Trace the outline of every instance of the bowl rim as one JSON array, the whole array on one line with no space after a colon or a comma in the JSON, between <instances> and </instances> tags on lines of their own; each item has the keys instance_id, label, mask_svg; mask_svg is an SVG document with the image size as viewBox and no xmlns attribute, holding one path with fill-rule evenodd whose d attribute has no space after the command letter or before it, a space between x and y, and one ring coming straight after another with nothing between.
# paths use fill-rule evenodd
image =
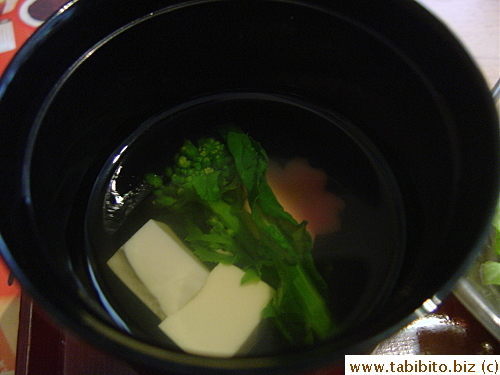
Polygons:
<instances>
[{"instance_id":1,"label":"bowl rim","mask_svg":"<svg viewBox=\"0 0 500 375\"><path fill-rule=\"evenodd\" d=\"M128 336L106 324L103 320L97 318L79 304L71 305L59 298L52 300L46 298L23 270L19 263L9 250L8 242L13 240L6 234L0 237L0 251L8 265L28 292L47 310L61 322L87 340L120 355L124 358L143 362L142 355L147 356L153 366L161 368L165 360L176 365L179 371L206 370L207 365L211 367L215 373L238 370L250 372L273 367L276 363L276 357L270 357L265 360L261 358L234 358L230 360L214 358L196 357L182 353L175 353L167 351L160 351L155 347ZM4 76L0 78L0 109L2 105L2 100L10 89L10 84L19 84L23 70L27 67L34 51L45 45L47 40L55 33L61 33L65 24L82 13L91 12L92 1L88 2L73 0L42 25L23 46L6 69ZM441 286L434 296L430 297L408 316L402 319L389 329L374 336L370 339L338 351L337 360L352 351L364 352L388 336L418 317L433 311L452 290L456 280L464 273L468 265L486 241L487 233L486 228L483 233L479 233L478 243L460 269L456 270L447 283ZM286 370L297 369L297 363L308 363L312 356L317 360L316 365L322 365L327 359L332 361L332 345L323 345L300 353L294 353L287 356L278 356L282 360L287 357ZM422 17L422 22L433 26L450 41L455 48L461 51L460 43L453 39L448 29L416 2L407 0L402 0L398 9L405 9L409 12L416 12L417 17ZM77 320L68 317L67 311L62 312L58 303L64 303L69 310L81 317ZM208 3L215 1L232 1L230 0L202 0L175 3L180 6L186 4ZM479 89L487 85L482 86L479 72L470 71ZM29 218L24 218L21 223L29 225ZM142 18L129 20L129 22L142 22ZM299 4L310 4L304 1L290 1ZM388 6L397 4L398 2L390 0ZM489 210L490 221L493 216L493 210ZM472 60L467 60L466 64L473 66ZM461 56L466 59L466 53L462 52ZM286 2L279 0L266 0L276 2ZM93 49L97 44L91 44ZM145 15L146 19L152 15ZM498 183L495 188L498 192ZM92 332L87 331L90 327ZM109 4L115 3L111 0Z\"/></svg>"}]
</instances>

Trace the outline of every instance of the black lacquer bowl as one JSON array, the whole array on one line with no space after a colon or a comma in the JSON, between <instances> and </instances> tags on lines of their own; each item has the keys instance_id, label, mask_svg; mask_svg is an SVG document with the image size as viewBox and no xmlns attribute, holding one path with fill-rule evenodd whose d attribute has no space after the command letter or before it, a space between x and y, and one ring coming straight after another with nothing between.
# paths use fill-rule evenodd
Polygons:
<instances>
[{"instance_id":1,"label":"black lacquer bowl","mask_svg":"<svg viewBox=\"0 0 500 375\"><path fill-rule=\"evenodd\" d=\"M483 248L498 195L499 167L498 119L490 93L478 69L457 40L443 25L413 0L277 1L183 1L79 0L70 3L36 31L12 61L0 82L1 201L1 253L25 289L64 325L92 343L130 361L169 373L246 373L291 372L328 366L341 361L346 353L362 353L418 315L429 310L445 296L479 249ZM383 232L346 223L332 249L322 249L325 259L338 261L337 272L329 271L340 287L334 294L345 320L341 332L326 342L285 352L221 359L189 355L122 328L96 293L94 275L104 255L87 252L85 230L90 198L105 173L112 173L113 161L122 162L122 151L138 152L134 142L164 126L166 137L151 137L151 156L170 155L186 136L205 134L222 122L237 122L277 157L303 156L335 178L338 193L386 214L371 219L384 228ZM341 250L349 233L356 233L355 251Z\"/></svg>"}]
</instances>

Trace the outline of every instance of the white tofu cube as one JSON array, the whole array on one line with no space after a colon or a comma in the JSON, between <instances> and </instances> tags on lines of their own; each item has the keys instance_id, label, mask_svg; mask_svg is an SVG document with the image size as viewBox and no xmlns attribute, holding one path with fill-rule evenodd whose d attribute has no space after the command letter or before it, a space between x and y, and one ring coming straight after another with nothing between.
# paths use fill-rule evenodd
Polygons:
<instances>
[{"instance_id":1,"label":"white tofu cube","mask_svg":"<svg viewBox=\"0 0 500 375\"><path fill-rule=\"evenodd\" d=\"M219 357L230 357L236 354L254 331L261 321L262 311L274 295L274 290L266 283L262 281L251 282L241 285L241 281L244 271L233 265L218 264L210 273L204 286L196 296L182 308L174 314L166 318L159 326L177 345L185 351L194 354Z\"/></svg>"},{"instance_id":2,"label":"white tofu cube","mask_svg":"<svg viewBox=\"0 0 500 375\"><path fill-rule=\"evenodd\" d=\"M209 270L199 261L166 224L150 220L142 227L124 244L123 249L131 266L141 281L157 300L162 310L167 316L173 314L181 308L197 294L203 286L209 274Z\"/></svg>"}]
</instances>

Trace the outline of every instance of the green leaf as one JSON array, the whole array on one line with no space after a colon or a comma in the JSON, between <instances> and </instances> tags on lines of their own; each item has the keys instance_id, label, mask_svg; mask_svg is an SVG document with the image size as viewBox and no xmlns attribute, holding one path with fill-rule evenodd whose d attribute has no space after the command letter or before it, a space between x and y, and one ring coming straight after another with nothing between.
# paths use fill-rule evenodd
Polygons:
<instances>
[{"instance_id":1,"label":"green leaf","mask_svg":"<svg viewBox=\"0 0 500 375\"><path fill-rule=\"evenodd\" d=\"M233 156L237 170L247 191L252 218L258 230L260 240L267 250L266 260L272 260L274 264L275 274L280 276L275 296L265 309L264 316L271 317L284 336L291 342L311 344L316 338L325 339L332 334L334 325L322 294L326 290L326 285L314 266L310 253L313 245L311 236L305 228L306 222L300 224L288 213L284 210L267 182L266 175L268 157L260 145L243 132L231 131L227 134L228 149ZM267 279L263 271L262 278Z\"/></svg>"},{"instance_id":2,"label":"green leaf","mask_svg":"<svg viewBox=\"0 0 500 375\"><path fill-rule=\"evenodd\" d=\"M497 228L495 228L493 243L492 245L494 248L495 253L500 256L500 230Z\"/></svg>"},{"instance_id":3,"label":"green leaf","mask_svg":"<svg viewBox=\"0 0 500 375\"><path fill-rule=\"evenodd\" d=\"M222 194L219 185L219 179L220 171L215 171L208 168L205 172L198 175L192 175L192 182L193 186L198 194L203 200L209 201L216 201L220 199Z\"/></svg>"},{"instance_id":4,"label":"green leaf","mask_svg":"<svg viewBox=\"0 0 500 375\"><path fill-rule=\"evenodd\" d=\"M500 285L500 263L492 261L485 261L481 266L481 273L483 284L488 285Z\"/></svg>"},{"instance_id":5,"label":"green leaf","mask_svg":"<svg viewBox=\"0 0 500 375\"><path fill-rule=\"evenodd\" d=\"M254 269L252 268L250 268L246 270L241 280L241 285L252 282L256 282L260 280L260 276L258 272Z\"/></svg>"},{"instance_id":6,"label":"green leaf","mask_svg":"<svg viewBox=\"0 0 500 375\"><path fill-rule=\"evenodd\" d=\"M500 256L500 201L499 201L496 208L495 215L492 222L494 230L493 243L492 245L496 254Z\"/></svg>"},{"instance_id":7,"label":"green leaf","mask_svg":"<svg viewBox=\"0 0 500 375\"><path fill-rule=\"evenodd\" d=\"M264 175L266 171L268 163L268 159L267 155L260 145L246 134L240 131L233 130L229 130L227 134L227 146L235 161L237 171L243 183L248 191L252 191L260 181L262 175Z\"/></svg>"},{"instance_id":8,"label":"green leaf","mask_svg":"<svg viewBox=\"0 0 500 375\"><path fill-rule=\"evenodd\" d=\"M493 222L493 226L497 229L495 230L500 231L500 201L496 209L496 213Z\"/></svg>"}]
</instances>

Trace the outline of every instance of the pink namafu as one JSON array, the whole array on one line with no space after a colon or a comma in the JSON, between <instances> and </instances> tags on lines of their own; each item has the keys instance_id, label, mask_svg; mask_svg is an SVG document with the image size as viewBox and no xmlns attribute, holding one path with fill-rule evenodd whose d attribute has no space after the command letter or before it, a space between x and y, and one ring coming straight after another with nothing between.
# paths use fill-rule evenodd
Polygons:
<instances>
[{"instance_id":1,"label":"pink namafu","mask_svg":"<svg viewBox=\"0 0 500 375\"><path fill-rule=\"evenodd\" d=\"M299 223L305 220L308 222L307 229L313 237L322 234L328 234L340 230L340 214L344 208L345 204L343 200L329 191L325 190L328 178L325 172L319 169L312 167L306 159L302 158L294 158L283 166L272 160L269 163L266 176L269 184L283 208L295 218Z\"/></svg>"}]
</instances>

